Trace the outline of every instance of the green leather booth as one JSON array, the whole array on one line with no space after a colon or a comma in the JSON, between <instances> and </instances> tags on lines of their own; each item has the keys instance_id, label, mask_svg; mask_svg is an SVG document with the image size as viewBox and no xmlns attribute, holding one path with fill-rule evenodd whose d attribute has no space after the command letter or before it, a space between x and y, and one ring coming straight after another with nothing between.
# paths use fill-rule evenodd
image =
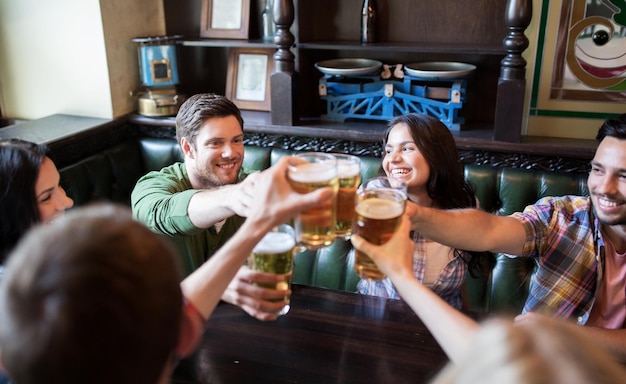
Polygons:
<instances>
[{"instance_id":1,"label":"green leather booth","mask_svg":"<svg viewBox=\"0 0 626 384\"><path fill-rule=\"evenodd\" d=\"M105 200L130 205L130 193L139 177L151 170L156 170L182 158L175 140L155 138L130 138L121 143L64 167L60 171L62 184L78 206L94 201ZM482 209L502 215L521 210L543 196L570 194L587 194L585 174L531 171L522 169L472 165L465 165L465 177L474 184ZM467 278L468 293L473 310L483 313L516 313L520 311L527 295L529 281L536 268L535 261L523 258L514 258L501 254L495 255L496 263L488 279ZM332 246L320 250L299 252L296 256L293 282L349 291L355 291L358 279L353 271L354 253L350 243L346 241L336 241ZM253 170L262 170L274 163L282 156L293 152L284 149L246 146L244 167ZM366 179L377 175L380 171L380 158L362 157L362 178Z\"/></svg>"}]
</instances>

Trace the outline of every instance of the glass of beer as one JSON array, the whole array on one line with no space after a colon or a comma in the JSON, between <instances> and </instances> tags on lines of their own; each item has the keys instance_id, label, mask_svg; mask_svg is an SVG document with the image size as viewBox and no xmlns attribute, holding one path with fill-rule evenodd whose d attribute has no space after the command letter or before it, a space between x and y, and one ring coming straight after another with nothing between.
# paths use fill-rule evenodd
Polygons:
<instances>
[{"instance_id":1,"label":"glass of beer","mask_svg":"<svg viewBox=\"0 0 626 384\"><path fill-rule=\"evenodd\" d=\"M335 233L337 237L345 240L349 239L352 231L352 225L355 209L354 201L356 192L361 180L361 176L360 172L361 162L360 158L356 156L344 154L333 154L337 159L337 165L339 181L339 187L337 196L336 219Z\"/></svg>"},{"instance_id":2,"label":"glass of beer","mask_svg":"<svg viewBox=\"0 0 626 384\"><path fill-rule=\"evenodd\" d=\"M353 223L353 233L357 234L372 243L379 245L383 244L391 237L398 227L405 209L407 194L407 185L405 181L386 177L377 177L366 180L357 191L355 202L355 219ZM376 280L381 280L385 277L368 255L356 250L355 271L361 279Z\"/></svg>"},{"instance_id":3,"label":"glass of beer","mask_svg":"<svg viewBox=\"0 0 626 384\"><path fill-rule=\"evenodd\" d=\"M294 229L290 225L284 224L276 227L266 234L254 248L248 259L248 265L251 269L262 272L284 275L285 279L276 284L254 283L258 286L280 290L289 290L291 285L294 257L294 251L296 243ZM285 303L282 308L276 315L285 315L290 309L290 298L287 296L280 300Z\"/></svg>"},{"instance_id":4,"label":"glass of beer","mask_svg":"<svg viewBox=\"0 0 626 384\"><path fill-rule=\"evenodd\" d=\"M331 154L311 152L304 152L292 157L288 166L288 180L297 193L308 193L317 189L330 186L335 190L335 197L327 201L323 205L300 212L294 219L296 238L298 244L312 250L328 246L335 240L336 203L336 197L338 188L337 167L337 159Z\"/></svg>"}]
</instances>

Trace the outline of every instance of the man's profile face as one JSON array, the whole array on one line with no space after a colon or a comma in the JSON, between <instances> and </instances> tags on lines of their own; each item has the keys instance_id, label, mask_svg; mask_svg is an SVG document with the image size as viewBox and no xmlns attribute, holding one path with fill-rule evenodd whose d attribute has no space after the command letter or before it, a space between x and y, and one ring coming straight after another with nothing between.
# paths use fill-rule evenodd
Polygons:
<instances>
[{"instance_id":1,"label":"man's profile face","mask_svg":"<svg viewBox=\"0 0 626 384\"><path fill-rule=\"evenodd\" d=\"M626 140L621 140L613 137L607 136L600 143L591 164L591 169L588 179L588 186L594 209L597 216L601 223L607 225L626 225Z\"/></svg>"},{"instance_id":2,"label":"man's profile face","mask_svg":"<svg viewBox=\"0 0 626 384\"><path fill-rule=\"evenodd\" d=\"M195 139L195 148L191 147L185 155L185 160L193 188L212 188L237 182L244 156L244 150L243 141L244 135L238 120L235 116L209 118L203 123Z\"/></svg>"}]
</instances>

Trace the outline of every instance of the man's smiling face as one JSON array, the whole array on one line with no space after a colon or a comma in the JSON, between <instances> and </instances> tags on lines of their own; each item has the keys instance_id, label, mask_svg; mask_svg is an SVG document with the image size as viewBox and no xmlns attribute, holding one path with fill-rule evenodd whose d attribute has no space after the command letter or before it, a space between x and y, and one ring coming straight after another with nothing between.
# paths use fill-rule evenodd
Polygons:
<instances>
[{"instance_id":1,"label":"man's smiling face","mask_svg":"<svg viewBox=\"0 0 626 384\"><path fill-rule=\"evenodd\" d=\"M185 161L191 182L194 189L206 189L236 183L238 179L238 175L242 166L244 155L243 136L243 130L235 116L227 116L225 117L214 117L205 121L198 132L194 145L182 145L185 156Z\"/></svg>"},{"instance_id":2,"label":"man's smiling face","mask_svg":"<svg viewBox=\"0 0 626 384\"><path fill-rule=\"evenodd\" d=\"M626 225L626 140L621 140L607 135L601 142L591 163L591 169L588 180L588 186L593 205L598 218L604 225Z\"/></svg>"}]
</instances>

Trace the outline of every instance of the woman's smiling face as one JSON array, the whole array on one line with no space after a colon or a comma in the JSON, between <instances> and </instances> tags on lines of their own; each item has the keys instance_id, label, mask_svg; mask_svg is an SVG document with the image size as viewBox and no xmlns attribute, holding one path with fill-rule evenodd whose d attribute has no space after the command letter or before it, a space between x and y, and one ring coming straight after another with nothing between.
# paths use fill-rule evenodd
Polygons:
<instances>
[{"instance_id":1,"label":"woman's smiling face","mask_svg":"<svg viewBox=\"0 0 626 384\"><path fill-rule=\"evenodd\" d=\"M37 200L41 222L45 223L51 221L73 206L73 200L67 196L64 190L60 185L60 175L55 165L50 158L45 157L41 165L35 188L35 193Z\"/></svg>"},{"instance_id":2,"label":"woman's smiling face","mask_svg":"<svg viewBox=\"0 0 626 384\"><path fill-rule=\"evenodd\" d=\"M426 191L426 185L430 176L430 167L425 158L418 148L412 137L408 126L404 123L398 123L390 130L385 147L385 155L383 159L383 169L388 177L397 178L407 181L409 194L420 195Z\"/></svg>"}]
</instances>

